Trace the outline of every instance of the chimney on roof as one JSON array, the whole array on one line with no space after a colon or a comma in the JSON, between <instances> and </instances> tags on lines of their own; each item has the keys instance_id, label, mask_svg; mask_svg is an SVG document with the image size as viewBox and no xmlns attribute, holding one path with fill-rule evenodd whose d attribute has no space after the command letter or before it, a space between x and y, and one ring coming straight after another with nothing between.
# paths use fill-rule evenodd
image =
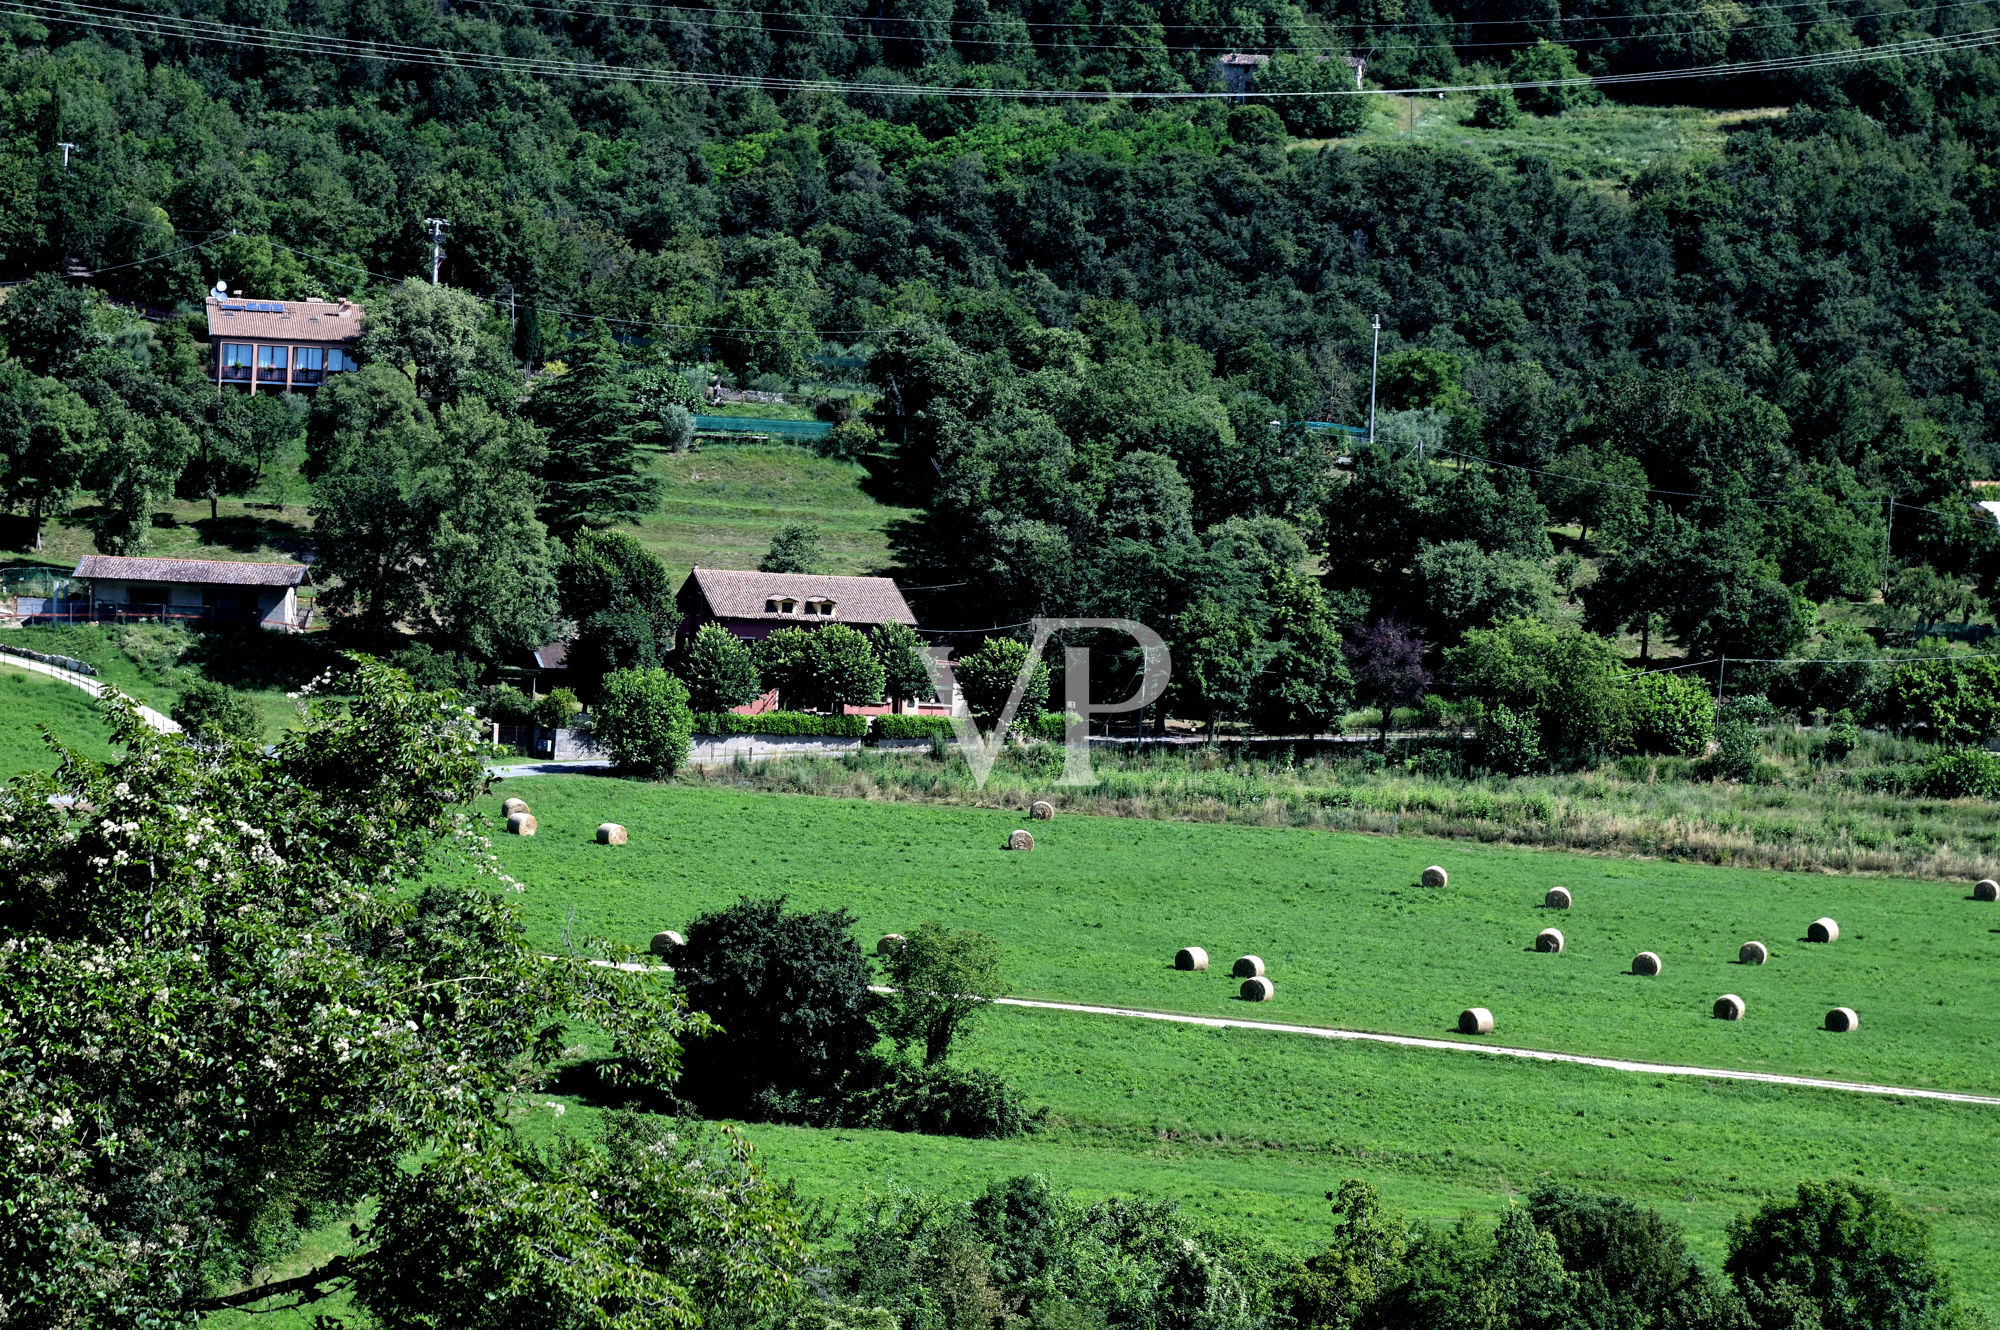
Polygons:
<instances>
[{"instance_id":1,"label":"chimney on roof","mask_svg":"<svg viewBox=\"0 0 2000 1330\"><path fill-rule=\"evenodd\" d=\"M241 298L244 292L240 289L233 289L230 294L236 298Z\"/></svg>"}]
</instances>

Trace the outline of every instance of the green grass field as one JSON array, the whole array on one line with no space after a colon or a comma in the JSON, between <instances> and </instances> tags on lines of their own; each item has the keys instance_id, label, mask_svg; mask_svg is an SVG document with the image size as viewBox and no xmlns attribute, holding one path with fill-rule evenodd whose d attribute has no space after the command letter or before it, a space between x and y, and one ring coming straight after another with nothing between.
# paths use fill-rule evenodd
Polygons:
<instances>
[{"instance_id":1,"label":"green grass field","mask_svg":"<svg viewBox=\"0 0 2000 1330\"><path fill-rule=\"evenodd\" d=\"M556 777L504 782L534 805L543 830L534 840L499 838L502 858L530 886L521 898L533 936L552 945L565 927L643 945L652 933L747 891L788 891L801 905L845 905L865 939L931 919L1000 937L1017 995L1433 1036L1450 1035L1462 1007L1491 1007L1503 1043L1579 1053L2000 1093L2000 994L1984 976L2000 952L2000 907L1974 902L1963 885L1725 869L1430 840L1115 818L1067 817L1040 827L1032 855L1000 849L1018 812L761 795L705 786L646 786L602 778ZM1275 1002L1253 1007L1238 1000L1226 966L1245 952L1263 956L1278 990ZM1858 1034L1839 1038L1818 1028L1832 1005L1854 1006L1865 1020ZM1203 945L1217 963L1207 975L1174 972L1170 957L1182 945ZM1712 999L1726 991L1744 996L1751 1016L1736 1024L1711 1019ZM1810 921L1826 914L1842 922L1842 940L1829 947L1800 942ZM592 829L609 819L629 826L633 844L615 850L593 844ZM1560 956L1534 952L1535 933L1555 924L1569 940ZM1738 965L1738 945L1754 937L1772 948L1768 966ZM1642 949L1665 958L1660 977L1633 977L1629 961ZM1435 861L1453 871L1442 892L1415 885L1422 867ZM1540 905L1549 885L1569 887L1577 907L1561 914Z\"/></svg>"},{"instance_id":2,"label":"green grass field","mask_svg":"<svg viewBox=\"0 0 2000 1330\"><path fill-rule=\"evenodd\" d=\"M845 575L878 571L890 562L886 526L906 511L878 503L862 490L865 471L860 465L821 458L803 447L772 445L714 445L697 454L657 454L653 466L668 482L662 509L630 529L664 563L675 586L696 566L748 569L756 567L777 528L792 522L810 522L820 528L831 571Z\"/></svg>"},{"instance_id":3,"label":"green grass field","mask_svg":"<svg viewBox=\"0 0 2000 1330\"><path fill-rule=\"evenodd\" d=\"M56 757L44 742L40 728L45 725L58 737L99 760L109 756L112 750L95 699L76 687L55 678L8 666L0 659L0 780L31 769L53 769Z\"/></svg>"},{"instance_id":4,"label":"green grass field","mask_svg":"<svg viewBox=\"0 0 2000 1330\"><path fill-rule=\"evenodd\" d=\"M1574 108L1557 117L1523 116L1519 125L1500 131L1467 125L1474 98L1469 94L1449 94L1443 99L1388 96L1370 98L1371 117L1360 133L1342 140L1295 140L1293 150L1313 150L1331 141L1353 146L1389 143L1407 143L1464 149L1509 165L1525 155L1544 158L1559 174L1613 188L1624 188L1642 170L1661 161L1693 158L1719 151L1729 133L1786 114L1786 108L1716 111L1696 107L1631 105L1608 101L1593 107Z\"/></svg>"},{"instance_id":5,"label":"green grass field","mask_svg":"<svg viewBox=\"0 0 2000 1330\"><path fill-rule=\"evenodd\" d=\"M1072 816L1037 827L1032 855L999 848L1018 813L767 795L727 787L649 786L587 776L507 780L495 795L527 797L542 824L536 839L497 838L534 936L555 946L566 929L635 943L745 892L787 891L799 905L845 905L864 940L929 918L998 935L1016 995L1446 1037L1461 1006L1491 1006L1499 1042L1566 1051L1979 1091L2000 1090L1992 1035L2000 1002L1982 977L2000 946L2000 908L1973 903L1962 886L1676 865L1420 839ZM1042 1134L998 1143L758 1125L750 1132L807 1194L845 1203L892 1186L970 1190L998 1176L1038 1171L1086 1194L1136 1191L1175 1197L1210 1224L1296 1252L1324 1234L1323 1193L1345 1176L1367 1176L1395 1203L1434 1219L1498 1207L1548 1173L1646 1201L1686 1224L1703 1254L1719 1259L1728 1220L1804 1177L1861 1175L1888 1187L1935 1222L1941 1248L1974 1292L2000 1287L2000 1170L1984 1146L2000 1110L1172 1025L1068 1013L995 1009L965 1056L1006 1074L1052 1113ZM1225 967L1242 952L1263 955L1279 991L1271 1004L1241 1003ZM1708 1004L1724 990L1745 995L1751 1015L1739 1025L1712 1020ZM1171 970L1173 949L1203 944L1218 966L1206 975ZM1837 1037L1818 1028L1835 1002L1864 1013L1859 1033ZM1821 913L1842 920L1840 943L1815 947L1796 940ZM1533 934L1554 922L1570 939L1560 957L1532 952ZM1773 948L1768 967L1736 965L1736 945L1755 936ZM1660 951L1667 968L1654 980L1627 973L1638 949ZM600 848L590 833L604 819L626 824L632 844ZM1578 899L1566 915L1539 907L1546 887L1561 883ZM1414 885L1430 861L1453 870L1443 892ZM591 1106L577 1103L565 1126L588 1124Z\"/></svg>"}]
</instances>

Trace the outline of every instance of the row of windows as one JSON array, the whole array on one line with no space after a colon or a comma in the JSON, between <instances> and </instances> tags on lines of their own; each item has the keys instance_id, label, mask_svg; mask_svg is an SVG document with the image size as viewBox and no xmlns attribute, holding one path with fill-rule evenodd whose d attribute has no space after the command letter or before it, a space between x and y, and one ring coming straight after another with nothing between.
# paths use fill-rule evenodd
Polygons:
<instances>
[{"instance_id":1,"label":"row of windows","mask_svg":"<svg viewBox=\"0 0 2000 1330\"><path fill-rule=\"evenodd\" d=\"M358 369L358 361L349 353L338 348L299 347L225 342L220 345L218 361L218 379L229 381L271 383L318 384L328 375Z\"/></svg>"}]
</instances>

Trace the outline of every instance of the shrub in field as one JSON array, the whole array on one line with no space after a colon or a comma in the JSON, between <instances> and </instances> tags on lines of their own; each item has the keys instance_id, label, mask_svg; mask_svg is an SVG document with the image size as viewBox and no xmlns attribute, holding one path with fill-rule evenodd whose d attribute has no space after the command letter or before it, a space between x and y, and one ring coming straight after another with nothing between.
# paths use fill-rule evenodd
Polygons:
<instances>
[{"instance_id":1,"label":"shrub in field","mask_svg":"<svg viewBox=\"0 0 2000 1330\"><path fill-rule=\"evenodd\" d=\"M1523 116L1511 88L1504 87L1482 90L1475 98L1469 121L1475 127L1491 129L1509 129L1518 125Z\"/></svg>"},{"instance_id":2,"label":"shrub in field","mask_svg":"<svg viewBox=\"0 0 2000 1330\"><path fill-rule=\"evenodd\" d=\"M1501 703L1487 710L1481 725L1481 736L1486 764L1495 771L1513 775L1523 774L1541 765L1543 758L1539 729L1532 715L1524 715Z\"/></svg>"},{"instance_id":3,"label":"shrub in field","mask_svg":"<svg viewBox=\"0 0 2000 1330\"><path fill-rule=\"evenodd\" d=\"M1976 748L1937 753L1922 764L1914 773L1910 783L1917 792L1933 798L2000 798L2000 755Z\"/></svg>"},{"instance_id":4,"label":"shrub in field","mask_svg":"<svg viewBox=\"0 0 2000 1330\"><path fill-rule=\"evenodd\" d=\"M676 956L676 980L691 1007L712 1017L723 1031L689 1047L681 1091L709 1114L766 1117L802 1117L809 1099L827 1094L874 1046L879 1036L873 1018L880 1001L870 990L871 974L852 932L855 918L843 910L796 911L788 908L785 896L743 900L693 919Z\"/></svg>"},{"instance_id":5,"label":"shrub in field","mask_svg":"<svg viewBox=\"0 0 2000 1330\"><path fill-rule=\"evenodd\" d=\"M196 737L207 740L228 739L251 741L262 737L264 720L262 710L255 698L213 681L197 678L184 688L170 712L171 718Z\"/></svg>"},{"instance_id":6,"label":"shrub in field","mask_svg":"<svg viewBox=\"0 0 2000 1330\"><path fill-rule=\"evenodd\" d=\"M837 1125L984 1139L1003 1139L1031 1131L1047 1111L1029 1111L1023 1098L1002 1076L979 1069L895 1061L883 1065L877 1077L860 1079L831 1118Z\"/></svg>"},{"instance_id":7,"label":"shrub in field","mask_svg":"<svg viewBox=\"0 0 2000 1330\"><path fill-rule=\"evenodd\" d=\"M1960 661L1922 661L1892 667L1874 713L1875 719L1906 732L1922 730L1938 743L1973 743L2000 732L2000 659L1981 656Z\"/></svg>"},{"instance_id":8,"label":"shrub in field","mask_svg":"<svg viewBox=\"0 0 2000 1330\"><path fill-rule=\"evenodd\" d=\"M663 668L617 671L604 677L593 716L593 734L598 745L608 753L617 769L633 773L671 775L688 759L693 729L686 688Z\"/></svg>"},{"instance_id":9,"label":"shrub in field","mask_svg":"<svg viewBox=\"0 0 2000 1330\"><path fill-rule=\"evenodd\" d=\"M1632 747L1643 753L1694 757L1703 753L1714 732L1714 697L1700 680L1684 673L1648 672L1629 679L1625 692L1628 733Z\"/></svg>"},{"instance_id":10,"label":"shrub in field","mask_svg":"<svg viewBox=\"0 0 2000 1330\"><path fill-rule=\"evenodd\" d=\"M1977 1324L1955 1298L1947 1275L1933 1254L1928 1228L1884 1191L1861 1182L1839 1179L1801 1183L1792 1199L1775 1199L1731 1225L1725 1270L1734 1279L1759 1330L1780 1330L1809 1325L1828 1330L1874 1330L1891 1325L1906 1330L1945 1330Z\"/></svg>"},{"instance_id":11,"label":"shrub in field","mask_svg":"<svg viewBox=\"0 0 2000 1330\"><path fill-rule=\"evenodd\" d=\"M1624 694L1628 676L1615 646L1573 624L1556 624L1534 619L1516 619L1466 634L1466 644L1445 654L1461 685L1534 720L1548 759L1569 764L1612 746L1624 724Z\"/></svg>"}]
</instances>

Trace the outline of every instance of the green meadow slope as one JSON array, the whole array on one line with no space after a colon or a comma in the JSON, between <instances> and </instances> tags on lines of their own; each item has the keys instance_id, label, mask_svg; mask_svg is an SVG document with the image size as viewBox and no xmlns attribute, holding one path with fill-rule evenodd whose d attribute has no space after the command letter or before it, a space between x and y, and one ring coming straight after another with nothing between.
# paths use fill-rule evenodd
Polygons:
<instances>
[{"instance_id":1,"label":"green meadow slope","mask_svg":"<svg viewBox=\"0 0 2000 1330\"><path fill-rule=\"evenodd\" d=\"M1447 1037L1458 1009L1475 1001L1497 1012L1497 1042L1566 1051L1986 1092L2000 1090L1991 1036L2000 1002L1982 978L2000 940L2000 909L1970 901L1961 886L1687 866L1418 839L1071 816L1040 825L1032 855L1000 849L1018 814L772 795L716 786L647 786L598 777L509 779L495 795L527 797L542 826L535 839L497 838L533 934L556 946L565 928L634 943L745 892L787 892L798 905L849 908L863 939L929 919L998 935L1015 995ZM1433 1219L1495 1208L1549 1174L1648 1202L1687 1225L1705 1256L1720 1259L1728 1220L1804 1177L1861 1176L1887 1187L1935 1223L1941 1248L1972 1291L2000 1289L2000 1173L1985 1145L2000 1109L1634 1072L1005 1007L990 1013L965 1058L1003 1072L1050 1112L1046 1129L1027 1138L983 1143L896 1133L755 1126L750 1134L805 1193L846 1207L893 1187L971 1189L999 1176L1038 1171L1084 1193L1142 1192L1175 1197L1207 1223L1282 1251L1304 1250L1325 1235L1324 1193L1346 1176L1368 1177L1394 1202ZM1273 1003L1241 1003L1225 967L1245 951L1263 956L1278 987ZM587 1126L599 1107L573 1097L533 1115L535 1132ZM1739 1025L1712 1020L1708 1004L1723 990L1746 995L1751 1016ZM1864 1013L1859 1033L1836 1037L1818 1026L1836 1001ZM1175 946L1205 945L1217 966L1207 975L1172 970ZM1822 913L1842 920L1840 943L1814 947L1796 939ZM1571 940L1559 957L1532 951L1534 932L1555 923ZM1735 964L1737 944L1755 936L1773 948L1765 968ZM625 823L632 843L612 850L590 839L600 820ZM1652 980L1628 973L1635 950L1660 951L1666 971ZM1576 908L1559 916L1539 904L1557 883L1576 894ZM1453 871L1442 892L1415 885L1430 861Z\"/></svg>"}]
</instances>

